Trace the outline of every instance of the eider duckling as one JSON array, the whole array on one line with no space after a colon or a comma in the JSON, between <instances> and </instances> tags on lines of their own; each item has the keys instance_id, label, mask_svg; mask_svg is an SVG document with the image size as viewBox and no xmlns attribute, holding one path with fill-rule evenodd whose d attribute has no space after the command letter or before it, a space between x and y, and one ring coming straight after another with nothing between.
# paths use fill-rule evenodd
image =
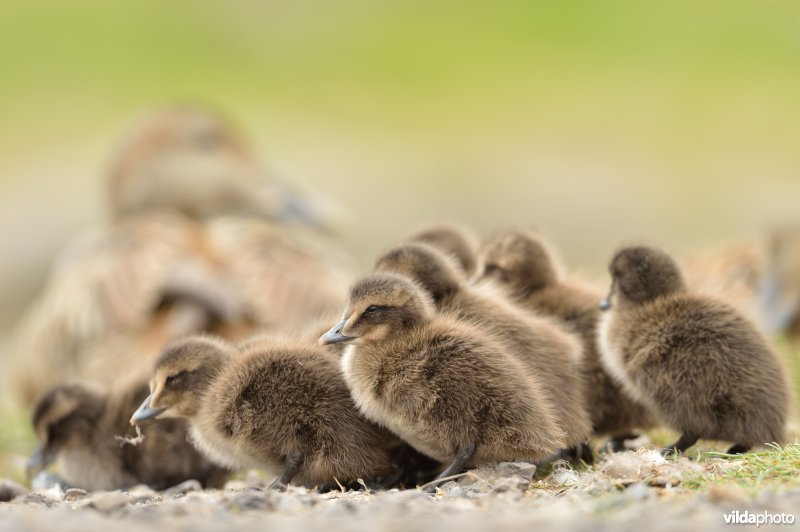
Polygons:
<instances>
[{"instance_id":1,"label":"eider duckling","mask_svg":"<svg viewBox=\"0 0 800 532\"><path fill-rule=\"evenodd\" d=\"M429 295L411 279L390 273L376 273L362 278L353 285L343 319L319 339L322 344L345 342L349 344L341 363L343 374L356 405L367 418L389 429L420 452L449 466L438 476L437 481L460 472L467 466L509 460L538 460L564 446L564 436L537 380L526 372L516 358L510 355L487 328L436 312Z\"/></svg>"},{"instance_id":2,"label":"eider duckling","mask_svg":"<svg viewBox=\"0 0 800 532\"><path fill-rule=\"evenodd\" d=\"M167 106L153 111L132 126L109 161L107 173L108 197L113 216L118 219L153 210L174 210L193 218L204 219L222 215L246 215L274 220L281 223L290 222L326 230L335 229L342 221L342 209L336 203L293 186L274 171L263 165L248 140L227 117L211 108L187 104Z\"/></svg>"},{"instance_id":3,"label":"eider duckling","mask_svg":"<svg viewBox=\"0 0 800 532\"><path fill-rule=\"evenodd\" d=\"M471 277L476 272L477 259L478 239L470 229L460 225L449 223L438 223L424 227L407 237L406 242L416 242L428 244L453 257L457 262L467 277Z\"/></svg>"},{"instance_id":4,"label":"eider duckling","mask_svg":"<svg viewBox=\"0 0 800 532\"><path fill-rule=\"evenodd\" d=\"M800 225L789 225L773 229L768 236L765 251L767 266L758 287L758 301L762 319L768 331L783 331L794 344L800 340Z\"/></svg>"},{"instance_id":5,"label":"eider duckling","mask_svg":"<svg viewBox=\"0 0 800 532\"><path fill-rule=\"evenodd\" d=\"M579 335L584 347L584 356L580 367L586 387L586 408L590 414L594 433L611 435L611 450L624 450L624 440L634 438L634 429L647 429L655 424L654 416L645 406L634 400L609 375L602 364L597 346L597 327L601 314L598 304L604 296L589 288L561 278L556 257L547 244L535 234L523 231L509 230L497 234L483 245L480 254L481 269L475 282L480 283L491 280L507 288L513 300L522 307L542 315L553 316Z\"/></svg>"},{"instance_id":6,"label":"eider duckling","mask_svg":"<svg viewBox=\"0 0 800 532\"><path fill-rule=\"evenodd\" d=\"M536 375L555 411L558 424L563 428L568 452L587 462L592 462L591 450L584 444L591 434L591 422L585 406L583 381L579 370L582 354L582 347L578 339L553 319L534 315L515 306L504 298L502 294L491 286L472 287L467 284L463 275L448 257L431 246L418 243L400 244L376 260L376 271L386 271L408 276L416 281L430 293L438 310L457 314L461 318L474 322L497 337L529 372Z\"/></svg>"},{"instance_id":7,"label":"eider duckling","mask_svg":"<svg viewBox=\"0 0 800 532\"><path fill-rule=\"evenodd\" d=\"M131 423L158 417L186 417L190 422L191 442L214 462L232 469L257 468L270 470L283 468L270 487L283 488L291 482L311 487L351 483L360 479L376 479L390 473L389 447L396 441L390 434L366 421L357 411L339 370L337 361L316 346L304 344L295 345L258 339L247 341L239 349L219 339L205 336L194 336L176 342L166 349L156 362L150 385L151 392L131 418Z\"/></svg>"},{"instance_id":8,"label":"eider duckling","mask_svg":"<svg viewBox=\"0 0 800 532\"><path fill-rule=\"evenodd\" d=\"M754 445L785 441L784 429L789 409L790 393L785 370L767 341L752 323L731 306L712 298L688 293L680 270L671 257L663 251L647 247L627 247L613 257L609 267L612 279L610 295L601 306L607 313L601 320L598 338L605 367L634 397L652 408L664 423L681 434L679 440L661 452L683 452L701 438L734 442L728 453L746 452Z\"/></svg>"},{"instance_id":9,"label":"eider duckling","mask_svg":"<svg viewBox=\"0 0 800 532\"><path fill-rule=\"evenodd\" d=\"M33 412L32 423L39 445L28 463L28 474L32 475L57 461L62 478L69 486L90 490L109 490L129 488L138 484L146 484L155 489L164 489L190 479L198 480L207 487L221 487L229 471L213 465L198 453L186 440L189 428L183 420L174 419L163 423L142 423L143 440L137 443L126 443L120 439L132 436L128 420L130 413L148 394L147 383L138 382L119 393L102 391L80 383L58 385L47 392L38 402Z\"/></svg>"}]
</instances>

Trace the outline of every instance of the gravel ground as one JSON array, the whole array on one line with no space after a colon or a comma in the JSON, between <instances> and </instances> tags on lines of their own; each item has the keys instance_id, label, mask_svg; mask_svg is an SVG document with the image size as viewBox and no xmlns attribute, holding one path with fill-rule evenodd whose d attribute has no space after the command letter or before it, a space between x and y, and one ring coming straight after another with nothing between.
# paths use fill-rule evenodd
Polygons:
<instances>
[{"instance_id":1,"label":"gravel ground","mask_svg":"<svg viewBox=\"0 0 800 532\"><path fill-rule=\"evenodd\" d=\"M15 489L20 491L11 502L0 504L0 530L138 530L167 529L196 531L235 528L239 530L299 530L308 529L343 530L379 528L389 530L441 530L444 523L448 529L482 530L490 527L505 530L557 529L562 530L646 529L650 532L665 530L716 530L726 528L723 515L735 509L753 512L797 512L800 507L800 488L780 491L763 491L754 498L732 485L718 485L699 493L683 488L681 480L720 464L701 464L686 458L668 462L652 451L642 450L608 456L593 467L578 471L557 463L547 476L534 476L535 466L524 463L506 463L470 472L444 485L433 495L414 489L379 492L359 491L321 493L293 486L286 492L264 491L268 480L254 474L228 483L223 490L202 490L195 480L159 493L143 486L124 491L87 493L81 490L52 488L29 491L9 483L0 483L0 497L13 498Z\"/></svg>"}]
</instances>

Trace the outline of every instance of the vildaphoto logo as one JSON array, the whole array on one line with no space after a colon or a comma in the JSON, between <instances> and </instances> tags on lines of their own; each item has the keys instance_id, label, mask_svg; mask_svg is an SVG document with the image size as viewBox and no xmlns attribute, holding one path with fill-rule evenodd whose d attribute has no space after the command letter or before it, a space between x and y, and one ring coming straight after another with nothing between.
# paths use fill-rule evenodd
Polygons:
<instances>
[{"instance_id":1,"label":"vildaphoto logo","mask_svg":"<svg viewBox=\"0 0 800 532\"><path fill-rule=\"evenodd\" d=\"M723 515L725 524L731 524L754 525L758 527L762 525L793 525L795 522L795 516L790 513L772 513L767 511L761 512L755 512L735 510Z\"/></svg>"}]
</instances>

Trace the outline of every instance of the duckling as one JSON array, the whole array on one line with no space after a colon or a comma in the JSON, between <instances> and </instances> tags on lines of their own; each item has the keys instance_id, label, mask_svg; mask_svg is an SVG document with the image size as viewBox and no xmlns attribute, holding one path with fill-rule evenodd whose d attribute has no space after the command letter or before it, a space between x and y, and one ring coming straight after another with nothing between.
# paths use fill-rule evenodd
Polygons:
<instances>
[{"instance_id":1,"label":"duckling","mask_svg":"<svg viewBox=\"0 0 800 532\"><path fill-rule=\"evenodd\" d=\"M784 333L795 342L800 336L800 243L800 226L788 224L776 227L759 237L723 245L686 257L683 262L687 286L691 290L721 299L735 307L758 324L767 334Z\"/></svg>"},{"instance_id":2,"label":"duckling","mask_svg":"<svg viewBox=\"0 0 800 532\"><path fill-rule=\"evenodd\" d=\"M156 361L150 384L151 392L131 418L131 423L162 417L183 417L189 419L192 443L215 463L234 469L247 468L273 469L282 467L282 471L270 487L281 488L293 482L308 486L355 482L360 478L377 480L390 472L389 450L397 442L387 432L366 421L357 411L338 368L338 361L316 346L256 338L245 342L238 348L220 339L207 336L192 336L171 344Z\"/></svg>"},{"instance_id":3,"label":"duckling","mask_svg":"<svg viewBox=\"0 0 800 532\"><path fill-rule=\"evenodd\" d=\"M170 420L164 424L143 423L144 439L136 445L119 441L130 429L127 422L130 413L148 394L147 383L137 382L124 388L119 393L104 391L83 383L59 385L48 391L38 402L33 412L32 422L39 445L27 465L31 475L55 462L68 485L88 490L108 490L128 488L138 484L146 484L155 489L163 489L194 478L209 487L221 487L228 474L227 470L213 465L205 459L186 441L187 425L183 420Z\"/></svg>"},{"instance_id":4,"label":"duckling","mask_svg":"<svg viewBox=\"0 0 800 532\"><path fill-rule=\"evenodd\" d=\"M455 258L467 277L471 277L476 272L477 256L477 237L467 228L456 224L446 223L440 223L430 225L419 230L408 237L405 241L423 243L428 244Z\"/></svg>"},{"instance_id":5,"label":"duckling","mask_svg":"<svg viewBox=\"0 0 800 532\"><path fill-rule=\"evenodd\" d=\"M322 344L349 343L340 366L357 407L368 419L386 427L423 454L448 465L436 478L440 480L461 472L467 466L516 459L538 460L563 446L565 434L558 424L536 376L528 374L517 359L510 355L491 329L479 323L460 320L451 315L437 313L430 295L410 278L390 273L374 273L359 280L352 287L343 318L319 339Z\"/></svg>"},{"instance_id":6,"label":"duckling","mask_svg":"<svg viewBox=\"0 0 800 532\"><path fill-rule=\"evenodd\" d=\"M85 380L103 383L116 368L125 367L134 370L142 364L149 364L167 341L188 333L204 330L219 322L230 323L244 321L243 306L220 272L215 259L202 252L202 228L192 221L173 214L161 213L135 217L109 227L94 229L80 236L59 258L51 273L44 291L24 316L17 328L8 383L18 401L25 406L31 405L51 387L66 380Z\"/></svg>"},{"instance_id":7,"label":"duckling","mask_svg":"<svg viewBox=\"0 0 800 532\"><path fill-rule=\"evenodd\" d=\"M769 331L785 331L791 341L797 342L800 338L800 225L786 225L772 230L768 236L765 255L767 264L757 290L758 305L762 319Z\"/></svg>"},{"instance_id":8,"label":"duckling","mask_svg":"<svg viewBox=\"0 0 800 532\"><path fill-rule=\"evenodd\" d=\"M682 258L680 263L684 272L687 288L693 292L710 296L723 300L756 321L763 327L773 330L781 328L773 325L769 314L764 314L759 306L759 290L769 267L769 261L763 242L754 241L725 244Z\"/></svg>"},{"instance_id":9,"label":"duckling","mask_svg":"<svg viewBox=\"0 0 800 532\"><path fill-rule=\"evenodd\" d=\"M301 228L281 227L255 218L223 217L201 223L173 213L141 214L82 235L58 260L44 290L17 326L9 386L20 404L29 406L50 387L67 378L102 382L113 368L150 366L155 357L171 341L187 334L207 332L222 334L235 341L260 328L278 330L339 309L344 303L353 263L333 241Z\"/></svg>"},{"instance_id":10,"label":"duckling","mask_svg":"<svg viewBox=\"0 0 800 532\"><path fill-rule=\"evenodd\" d=\"M590 414L594 433L611 435L611 450L623 450L625 439L635 438L634 429L646 429L655 425L655 418L647 408L628 395L604 369L597 346L597 327L601 314L598 304L604 297L590 288L562 278L557 257L544 240L533 233L523 231L509 230L497 234L483 245L480 254L481 270L476 278L477 283L493 281L507 287L514 301L524 308L540 314L555 317L579 336L583 344L584 354L580 368L584 379L586 408Z\"/></svg>"},{"instance_id":11,"label":"duckling","mask_svg":"<svg viewBox=\"0 0 800 532\"><path fill-rule=\"evenodd\" d=\"M251 215L281 222L291 222L331 231L339 220L341 209L331 202L298 190L261 165L246 139L226 117L211 108L183 104L168 106L153 111L132 127L121 143L108 168L109 199L112 213L117 220L150 210L176 210L192 218L206 218L222 215Z\"/></svg>"},{"instance_id":12,"label":"duckling","mask_svg":"<svg viewBox=\"0 0 800 532\"><path fill-rule=\"evenodd\" d=\"M612 279L610 295L601 305L606 312L599 325L598 336L603 362L609 372L634 398L651 407L666 425L681 433L680 439L661 452L683 452L702 438L734 442L728 453L744 453L757 444L784 441L790 396L786 373L774 351L755 325L730 305L707 296L689 294L678 264L666 253L656 248L636 246L624 248L616 253L609 266Z\"/></svg>"},{"instance_id":13,"label":"duckling","mask_svg":"<svg viewBox=\"0 0 800 532\"><path fill-rule=\"evenodd\" d=\"M579 370L582 354L582 348L578 339L553 319L534 315L517 308L505 299L502 294L491 286L474 287L467 285L465 278L453 261L432 246L418 243L409 243L396 246L377 259L375 271L387 271L405 275L415 280L430 293L437 308L441 311L456 313L460 317L480 324L500 338L510 352L520 360L530 373L537 376L556 413L557 421L564 431L568 450L588 462L592 462L591 451L584 444L591 433L591 422L585 407L584 386Z\"/></svg>"}]
</instances>

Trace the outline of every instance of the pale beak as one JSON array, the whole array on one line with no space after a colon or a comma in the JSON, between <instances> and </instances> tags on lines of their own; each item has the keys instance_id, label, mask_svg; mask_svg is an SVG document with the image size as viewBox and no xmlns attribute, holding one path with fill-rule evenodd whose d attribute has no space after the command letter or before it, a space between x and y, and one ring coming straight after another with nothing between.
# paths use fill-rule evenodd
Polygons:
<instances>
[{"instance_id":1,"label":"pale beak","mask_svg":"<svg viewBox=\"0 0 800 532\"><path fill-rule=\"evenodd\" d=\"M355 339L356 337L347 336L342 333L342 331L347 321L347 317L334 326L327 332L320 337L319 342L322 345L326 345L350 341Z\"/></svg>"},{"instance_id":2,"label":"pale beak","mask_svg":"<svg viewBox=\"0 0 800 532\"><path fill-rule=\"evenodd\" d=\"M152 409L150 405L152 398L152 393L144 400L140 406L132 416L130 420L131 425L136 425L138 422L150 419L155 418L163 412L165 408Z\"/></svg>"}]
</instances>

